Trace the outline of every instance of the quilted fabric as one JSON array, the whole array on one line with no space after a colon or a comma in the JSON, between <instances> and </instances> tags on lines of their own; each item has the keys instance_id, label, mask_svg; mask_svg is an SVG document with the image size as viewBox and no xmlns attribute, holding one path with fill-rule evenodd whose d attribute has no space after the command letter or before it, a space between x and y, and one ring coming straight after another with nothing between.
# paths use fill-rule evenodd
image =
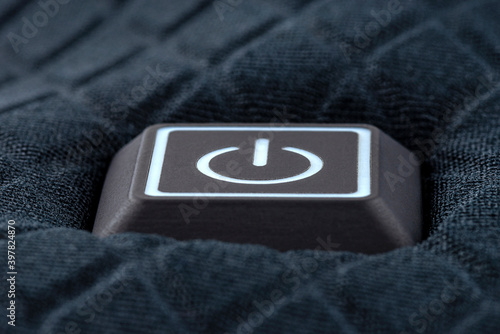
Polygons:
<instances>
[{"instance_id":1,"label":"quilted fabric","mask_svg":"<svg viewBox=\"0 0 500 334\"><path fill-rule=\"evenodd\" d=\"M66 0L3 0L0 5L0 243L3 256L1 280L2 332L45 333L498 333L500 329L500 221L499 217L500 97L500 5L498 1L318 0L216 0L212 1ZM203 240L181 242L165 237L127 233L100 239L90 234L106 169L114 153L148 126L160 122L368 123L377 126L421 157L425 240L418 245L372 256L329 250L328 236L320 236L322 251L293 251L282 253L264 247ZM16 327L8 326L7 223L14 219L16 230Z\"/></svg>"}]
</instances>

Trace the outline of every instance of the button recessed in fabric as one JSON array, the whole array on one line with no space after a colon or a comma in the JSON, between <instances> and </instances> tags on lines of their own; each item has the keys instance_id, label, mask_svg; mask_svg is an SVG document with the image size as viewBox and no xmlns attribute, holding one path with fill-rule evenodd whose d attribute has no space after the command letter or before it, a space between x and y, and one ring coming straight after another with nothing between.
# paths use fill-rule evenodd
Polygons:
<instances>
[{"instance_id":1,"label":"button recessed in fabric","mask_svg":"<svg viewBox=\"0 0 500 334\"><path fill-rule=\"evenodd\" d=\"M261 244L281 250L318 248L321 244L318 240L329 240L335 249L369 253L375 253L415 244L421 237L420 187L418 161L410 152L373 126L356 124L303 124L271 126L264 124L161 124L150 127L118 153L110 166L103 190L93 232L101 236L128 231L160 234L182 240L197 239L214 239L231 242Z\"/></svg>"}]
</instances>

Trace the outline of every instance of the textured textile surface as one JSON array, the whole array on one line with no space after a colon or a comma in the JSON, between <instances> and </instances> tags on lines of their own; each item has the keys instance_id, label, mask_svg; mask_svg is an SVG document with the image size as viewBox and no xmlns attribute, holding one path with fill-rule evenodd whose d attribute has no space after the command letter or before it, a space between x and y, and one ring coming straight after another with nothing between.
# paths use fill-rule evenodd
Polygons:
<instances>
[{"instance_id":1,"label":"textured textile surface","mask_svg":"<svg viewBox=\"0 0 500 334\"><path fill-rule=\"evenodd\" d=\"M30 333L500 333L500 221L499 217L500 97L500 3L496 1L358 1L287 0L155 1L123 0L49 1L2 0L0 7L0 247L2 255L0 332ZM369 123L378 127L421 156L425 240L418 245L372 256L334 251L294 251L282 253L264 247L208 241L179 242L165 237L127 233L99 239L90 234L106 169L113 155L147 126L162 122L269 122ZM16 221L16 328L7 325L7 221ZM317 236L326 244L329 236Z\"/></svg>"}]
</instances>

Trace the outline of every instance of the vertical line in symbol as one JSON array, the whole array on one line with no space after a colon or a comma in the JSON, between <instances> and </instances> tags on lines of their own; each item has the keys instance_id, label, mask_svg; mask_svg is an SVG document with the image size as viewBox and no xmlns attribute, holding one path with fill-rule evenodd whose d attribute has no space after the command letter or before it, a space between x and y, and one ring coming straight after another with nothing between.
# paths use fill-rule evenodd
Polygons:
<instances>
[{"instance_id":1,"label":"vertical line in symbol","mask_svg":"<svg viewBox=\"0 0 500 334\"><path fill-rule=\"evenodd\" d=\"M268 139L260 138L262 139L257 139L255 142L255 146L253 164L255 166L265 166L267 163L268 155L269 143L269 139Z\"/></svg>"}]
</instances>

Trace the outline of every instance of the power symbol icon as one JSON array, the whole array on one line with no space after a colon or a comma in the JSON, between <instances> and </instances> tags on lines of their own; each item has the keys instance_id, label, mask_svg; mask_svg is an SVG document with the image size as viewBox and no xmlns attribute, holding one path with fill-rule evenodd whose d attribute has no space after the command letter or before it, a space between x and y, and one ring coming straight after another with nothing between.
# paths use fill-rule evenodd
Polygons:
<instances>
[{"instance_id":1,"label":"power symbol icon","mask_svg":"<svg viewBox=\"0 0 500 334\"><path fill-rule=\"evenodd\" d=\"M227 147L213 151L201 157L196 164L197 169L203 174L214 179L232 183L258 185L266 185L279 184L293 182L308 178L318 173L323 167L323 162L321 158L311 152L295 147L283 147L282 150L294 153L302 156L308 160L309 166L305 171L297 175L287 176L282 178L267 180L251 180L234 178L220 174L213 170L210 166L210 162L215 158L222 155L240 149L237 147ZM253 166L262 167L267 165L269 150L269 139L264 139L263 138L255 140L255 145L253 159Z\"/></svg>"}]
</instances>

